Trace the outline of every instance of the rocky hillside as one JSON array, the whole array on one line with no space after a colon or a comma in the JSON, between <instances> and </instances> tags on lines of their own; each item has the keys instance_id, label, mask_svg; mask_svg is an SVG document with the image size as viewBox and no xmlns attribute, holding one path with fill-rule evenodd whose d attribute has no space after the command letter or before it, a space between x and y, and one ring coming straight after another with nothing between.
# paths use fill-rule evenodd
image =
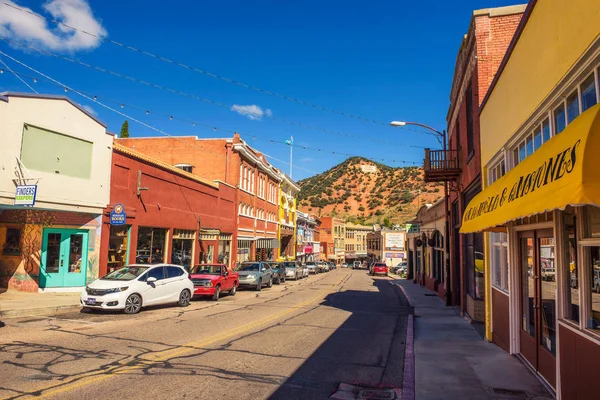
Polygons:
<instances>
[{"instance_id":1,"label":"rocky hillside","mask_svg":"<svg viewBox=\"0 0 600 400\"><path fill-rule=\"evenodd\" d=\"M301 188L299 198L301 211L323 216L339 216L355 222L365 223L402 224L414 217L420 205L434 202L443 196L443 185L436 183L427 184L423 180L423 169L419 167L406 167L394 168L359 157L352 157L322 173L298 182Z\"/></svg>"}]
</instances>

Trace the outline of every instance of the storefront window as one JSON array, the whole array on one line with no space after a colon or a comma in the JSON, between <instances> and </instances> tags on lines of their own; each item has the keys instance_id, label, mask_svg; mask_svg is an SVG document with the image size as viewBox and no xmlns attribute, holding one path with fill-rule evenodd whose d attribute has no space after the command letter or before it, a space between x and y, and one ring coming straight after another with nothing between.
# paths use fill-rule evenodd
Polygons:
<instances>
[{"instance_id":1,"label":"storefront window","mask_svg":"<svg viewBox=\"0 0 600 400\"><path fill-rule=\"evenodd\" d=\"M580 310L579 301L579 275L577 259L577 248L575 220L571 209L567 209L564 213L566 236L568 239L566 243L566 253L569 265L568 269L566 282L569 284L569 290L566 291L567 295L566 296L565 302L568 306L565 317L566 318L579 324L579 315Z\"/></svg>"},{"instance_id":2,"label":"storefront window","mask_svg":"<svg viewBox=\"0 0 600 400\"><path fill-rule=\"evenodd\" d=\"M231 241L229 240L220 240L219 244L218 253L218 262L225 265L229 266L230 252Z\"/></svg>"},{"instance_id":3,"label":"storefront window","mask_svg":"<svg viewBox=\"0 0 600 400\"><path fill-rule=\"evenodd\" d=\"M535 337L535 315L534 308L535 304L534 251L533 238L520 238L521 276L521 285L522 299L521 303L522 313L522 329L530 335Z\"/></svg>"},{"instance_id":4,"label":"storefront window","mask_svg":"<svg viewBox=\"0 0 600 400\"><path fill-rule=\"evenodd\" d=\"M596 246L590 248L589 246L591 266L590 264L591 272L591 293L590 300L591 304L589 305L590 309L590 316L587 324L589 329L592 329L600 332L600 247Z\"/></svg>"},{"instance_id":5,"label":"storefront window","mask_svg":"<svg viewBox=\"0 0 600 400\"><path fill-rule=\"evenodd\" d=\"M555 267L555 241L553 237L540 237L538 240L538 252L541 264L541 319L542 337L541 335L542 346L553 354L556 354L556 290Z\"/></svg>"},{"instance_id":6,"label":"storefront window","mask_svg":"<svg viewBox=\"0 0 600 400\"><path fill-rule=\"evenodd\" d=\"M214 261L213 257L214 255L214 245L207 245L204 251L201 252L200 257L200 262L203 263L213 263Z\"/></svg>"},{"instance_id":7,"label":"storefront window","mask_svg":"<svg viewBox=\"0 0 600 400\"><path fill-rule=\"evenodd\" d=\"M21 256L21 244L20 246L21 238L21 230L14 228L8 228L6 231L6 238L4 243L3 248L2 254L6 256Z\"/></svg>"},{"instance_id":8,"label":"storefront window","mask_svg":"<svg viewBox=\"0 0 600 400\"><path fill-rule=\"evenodd\" d=\"M128 232L129 228L126 226L121 226L111 225L110 230L109 246L108 253L107 272L110 273L122 267L127 264L128 240Z\"/></svg>"},{"instance_id":9,"label":"storefront window","mask_svg":"<svg viewBox=\"0 0 600 400\"><path fill-rule=\"evenodd\" d=\"M136 257L136 263L141 264L150 264L165 263L165 250L167 231L164 229L141 227L138 230L138 239Z\"/></svg>"},{"instance_id":10,"label":"storefront window","mask_svg":"<svg viewBox=\"0 0 600 400\"><path fill-rule=\"evenodd\" d=\"M187 269L191 268L193 247L194 245L195 231L191 230L185 230L175 229L173 232L172 248L171 263L183 266Z\"/></svg>"},{"instance_id":11,"label":"storefront window","mask_svg":"<svg viewBox=\"0 0 600 400\"><path fill-rule=\"evenodd\" d=\"M586 209L588 224L589 237L594 238L600 238L600 207L587 206Z\"/></svg>"},{"instance_id":12,"label":"storefront window","mask_svg":"<svg viewBox=\"0 0 600 400\"><path fill-rule=\"evenodd\" d=\"M491 253L492 281L493 286L504 291L508 291L508 250L507 233L491 233L490 236Z\"/></svg>"}]
</instances>

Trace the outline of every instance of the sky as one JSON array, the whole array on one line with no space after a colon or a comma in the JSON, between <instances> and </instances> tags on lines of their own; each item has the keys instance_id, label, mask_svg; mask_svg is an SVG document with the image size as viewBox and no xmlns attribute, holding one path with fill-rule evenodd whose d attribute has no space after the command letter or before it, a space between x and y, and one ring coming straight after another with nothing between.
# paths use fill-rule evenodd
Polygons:
<instances>
[{"instance_id":1,"label":"sky","mask_svg":"<svg viewBox=\"0 0 600 400\"><path fill-rule=\"evenodd\" d=\"M231 137L235 131L251 146L262 152L275 167L290 175L290 146L284 142L293 136L291 177L296 181L324 171L352 156L360 156L395 167L422 164L424 147L439 148L436 137L415 126L389 127L391 120L415 121L443 131L457 52L471 20L472 10L518 4L514 1L492 0L415 1L261 0L180 1L56 0L0 0L0 39L0 69L0 90L66 95L103 121L111 132L118 133L125 118L129 120L130 137L166 136ZM195 68L204 74L113 44L111 40ZM150 86L64 60L66 58L163 87ZM94 35L87 35L39 17L56 20ZM8 7L5 3L28 10L30 14ZM75 91L87 94L87 99Z\"/></svg>"}]
</instances>

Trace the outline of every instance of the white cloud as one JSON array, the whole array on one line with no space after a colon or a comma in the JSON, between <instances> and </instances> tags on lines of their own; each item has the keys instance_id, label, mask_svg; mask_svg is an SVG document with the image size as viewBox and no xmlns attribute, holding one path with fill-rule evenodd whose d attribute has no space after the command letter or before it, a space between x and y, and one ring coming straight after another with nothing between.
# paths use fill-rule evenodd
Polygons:
<instances>
[{"instance_id":1,"label":"white cloud","mask_svg":"<svg viewBox=\"0 0 600 400\"><path fill-rule=\"evenodd\" d=\"M238 105L236 104L231 107L231 110L236 112L247 117L252 120L261 120L264 116L271 117L273 112L269 109L263 110L260 106L256 105Z\"/></svg>"},{"instance_id":2,"label":"white cloud","mask_svg":"<svg viewBox=\"0 0 600 400\"><path fill-rule=\"evenodd\" d=\"M32 15L0 3L0 35L19 41L53 50L72 51L91 49L96 48L100 43L99 39L84 33L70 29L64 26L48 22L32 10L14 3L9 0L3 0L8 3L37 15ZM94 16L90 6L86 0L49 0L42 7L51 18L78 29L80 29L100 37L107 36L106 30Z\"/></svg>"},{"instance_id":3,"label":"white cloud","mask_svg":"<svg viewBox=\"0 0 600 400\"><path fill-rule=\"evenodd\" d=\"M90 106L86 105L82 105L82 108L90 114L95 117L97 117L97 112Z\"/></svg>"}]
</instances>

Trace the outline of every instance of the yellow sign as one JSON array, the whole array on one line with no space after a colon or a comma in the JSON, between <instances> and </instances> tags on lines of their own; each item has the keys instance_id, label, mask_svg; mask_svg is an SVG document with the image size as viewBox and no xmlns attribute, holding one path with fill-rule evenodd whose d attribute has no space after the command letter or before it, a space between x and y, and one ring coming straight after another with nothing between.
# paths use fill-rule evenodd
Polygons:
<instances>
[{"instance_id":1,"label":"yellow sign","mask_svg":"<svg viewBox=\"0 0 600 400\"><path fill-rule=\"evenodd\" d=\"M596 105L578 117L561 133L553 137L536 151L501 178L476 196L468 205L463 215L461 233L477 232L505 224L506 222L556 209L563 209L568 205L600 204L600 177L597 160L599 156L600 144L600 105Z\"/></svg>"}]
</instances>

